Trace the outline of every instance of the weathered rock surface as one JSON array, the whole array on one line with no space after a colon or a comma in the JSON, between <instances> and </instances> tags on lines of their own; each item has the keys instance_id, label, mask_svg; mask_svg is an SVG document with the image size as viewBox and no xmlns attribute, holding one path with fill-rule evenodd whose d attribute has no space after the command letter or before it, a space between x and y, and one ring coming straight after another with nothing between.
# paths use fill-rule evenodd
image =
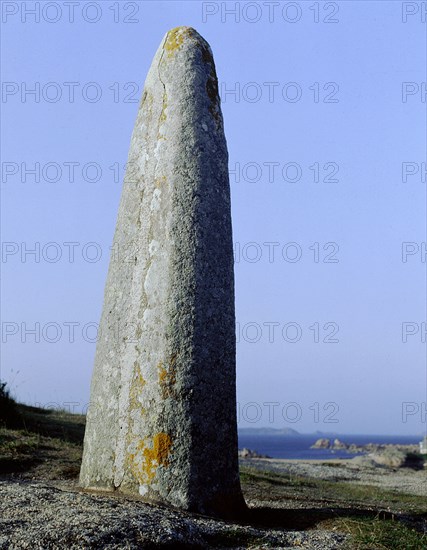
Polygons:
<instances>
[{"instance_id":1,"label":"weathered rock surface","mask_svg":"<svg viewBox=\"0 0 427 550\"><path fill-rule=\"evenodd\" d=\"M238 474L235 379L235 328L233 260L227 151L214 62L209 45L193 28L181 27L168 32L161 43L148 73L132 138L105 292L99 339L96 353L80 480L83 487L106 488L140 495L149 501L167 503L188 510L225 515L235 513L244 506Z\"/></svg>"},{"instance_id":2,"label":"weathered rock surface","mask_svg":"<svg viewBox=\"0 0 427 550\"><path fill-rule=\"evenodd\" d=\"M23 483L0 481L0 550L29 549L34 550L63 549L71 550L90 549L104 550L154 548L196 548L200 549L211 548L301 548L316 550L346 548L348 536L321 530L313 531L287 531L283 529L262 528L224 522L142 502L118 495L114 497L110 496L86 494L54 487L45 483Z\"/></svg>"}]
</instances>

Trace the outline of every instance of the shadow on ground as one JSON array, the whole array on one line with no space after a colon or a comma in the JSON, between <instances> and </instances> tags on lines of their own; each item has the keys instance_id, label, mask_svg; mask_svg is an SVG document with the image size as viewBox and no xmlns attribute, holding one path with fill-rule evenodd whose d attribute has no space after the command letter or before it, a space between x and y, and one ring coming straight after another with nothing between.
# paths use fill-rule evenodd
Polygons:
<instances>
[{"instance_id":1,"label":"shadow on ground","mask_svg":"<svg viewBox=\"0 0 427 550\"><path fill-rule=\"evenodd\" d=\"M266 508L252 508L248 510L247 516L243 521L249 525L265 528L276 528L298 530L307 530L315 528L320 523L341 518L386 520L395 521L397 518L397 514L391 512L357 508L346 507L289 509L264 507ZM427 519L427 514L410 514L411 523L421 523ZM405 519L406 515L399 515L399 519Z\"/></svg>"}]
</instances>

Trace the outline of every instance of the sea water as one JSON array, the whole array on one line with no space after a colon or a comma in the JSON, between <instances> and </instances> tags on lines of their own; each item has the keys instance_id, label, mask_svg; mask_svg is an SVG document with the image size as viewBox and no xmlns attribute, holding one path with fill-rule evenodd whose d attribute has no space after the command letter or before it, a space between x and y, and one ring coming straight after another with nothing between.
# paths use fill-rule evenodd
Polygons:
<instances>
[{"instance_id":1,"label":"sea water","mask_svg":"<svg viewBox=\"0 0 427 550\"><path fill-rule=\"evenodd\" d=\"M336 438L347 444L365 445L369 443L382 444L398 444L407 445L418 444L422 436L401 436L379 435L345 435L341 434L333 435L309 434L291 435L265 435L245 434L239 433L239 449L246 448L256 451L261 454L265 454L273 458L300 459L319 459L352 458L355 454L346 452L345 450L309 449L319 438L328 438L333 441Z\"/></svg>"}]
</instances>

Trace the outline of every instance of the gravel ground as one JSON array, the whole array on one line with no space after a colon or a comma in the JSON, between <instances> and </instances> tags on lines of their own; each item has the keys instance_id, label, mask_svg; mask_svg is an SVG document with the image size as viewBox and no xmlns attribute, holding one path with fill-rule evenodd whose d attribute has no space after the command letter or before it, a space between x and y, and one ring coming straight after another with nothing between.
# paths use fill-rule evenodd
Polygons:
<instances>
[{"instance_id":1,"label":"gravel ground","mask_svg":"<svg viewBox=\"0 0 427 550\"><path fill-rule=\"evenodd\" d=\"M245 524L225 522L160 506L147 504L135 498L109 493L92 493L79 490L75 480L50 481L46 479L27 479L11 477L0 481L0 550L19 549L45 550L56 549L117 549L158 548L300 548L318 550L351 549L350 536L331 530L325 530L322 525L308 527L289 521L288 526L298 526L298 530L264 526L270 523ZM388 490L421 496L427 496L427 471L404 468L395 470L350 460L317 461L266 459L241 459L241 466L306 478L314 478L331 481L347 481L355 484L372 485ZM293 514L300 508L303 516L315 509L328 508L335 506L326 499L315 501L305 498L305 493L296 493L292 499L280 497L280 486L266 493L255 485L253 494L247 485L247 503L272 515L273 509L290 510ZM279 492L279 499L275 498L274 490ZM287 525L281 522L270 525Z\"/></svg>"},{"instance_id":2,"label":"gravel ground","mask_svg":"<svg viewBox=\"0 0 427 550\"><path fill-rule=\"evenodd\" d=\"M172 509L150 505L137 500L109 495L97 495L79 492L75 489L44 482L0 481L0 548L5 550L30 548L35 550L100 548L105 549L129 549L162 547L169 548L300 548L316 550L348 548L348 536L326 531L290 531L258 528L224 522L200 516L183 513Z\"/></svg>"}]
</instances>

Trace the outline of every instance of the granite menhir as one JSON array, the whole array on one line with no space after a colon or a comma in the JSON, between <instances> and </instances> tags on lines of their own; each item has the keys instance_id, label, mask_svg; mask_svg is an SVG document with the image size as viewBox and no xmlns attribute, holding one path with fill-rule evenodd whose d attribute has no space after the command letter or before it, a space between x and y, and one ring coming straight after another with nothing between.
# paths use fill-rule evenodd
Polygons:
<instances>
[{"instance_id":1,"label":"granite menhir","mask_svg":"<svg viewBox=\"0 0 427 550\"><path fill-rule=\"evenodd\" d=\"M234 276L228 159L214 60L208 43L191 27L178 27L168 32L162 41L148 73L132 137L105 291L91 390L80 482L86 488L111 489L142 496L147 501L167 504L186 510L225 517L240 515L245 506L240 487L238 467L236 409Z\"/></svg>"}]
</instances>

